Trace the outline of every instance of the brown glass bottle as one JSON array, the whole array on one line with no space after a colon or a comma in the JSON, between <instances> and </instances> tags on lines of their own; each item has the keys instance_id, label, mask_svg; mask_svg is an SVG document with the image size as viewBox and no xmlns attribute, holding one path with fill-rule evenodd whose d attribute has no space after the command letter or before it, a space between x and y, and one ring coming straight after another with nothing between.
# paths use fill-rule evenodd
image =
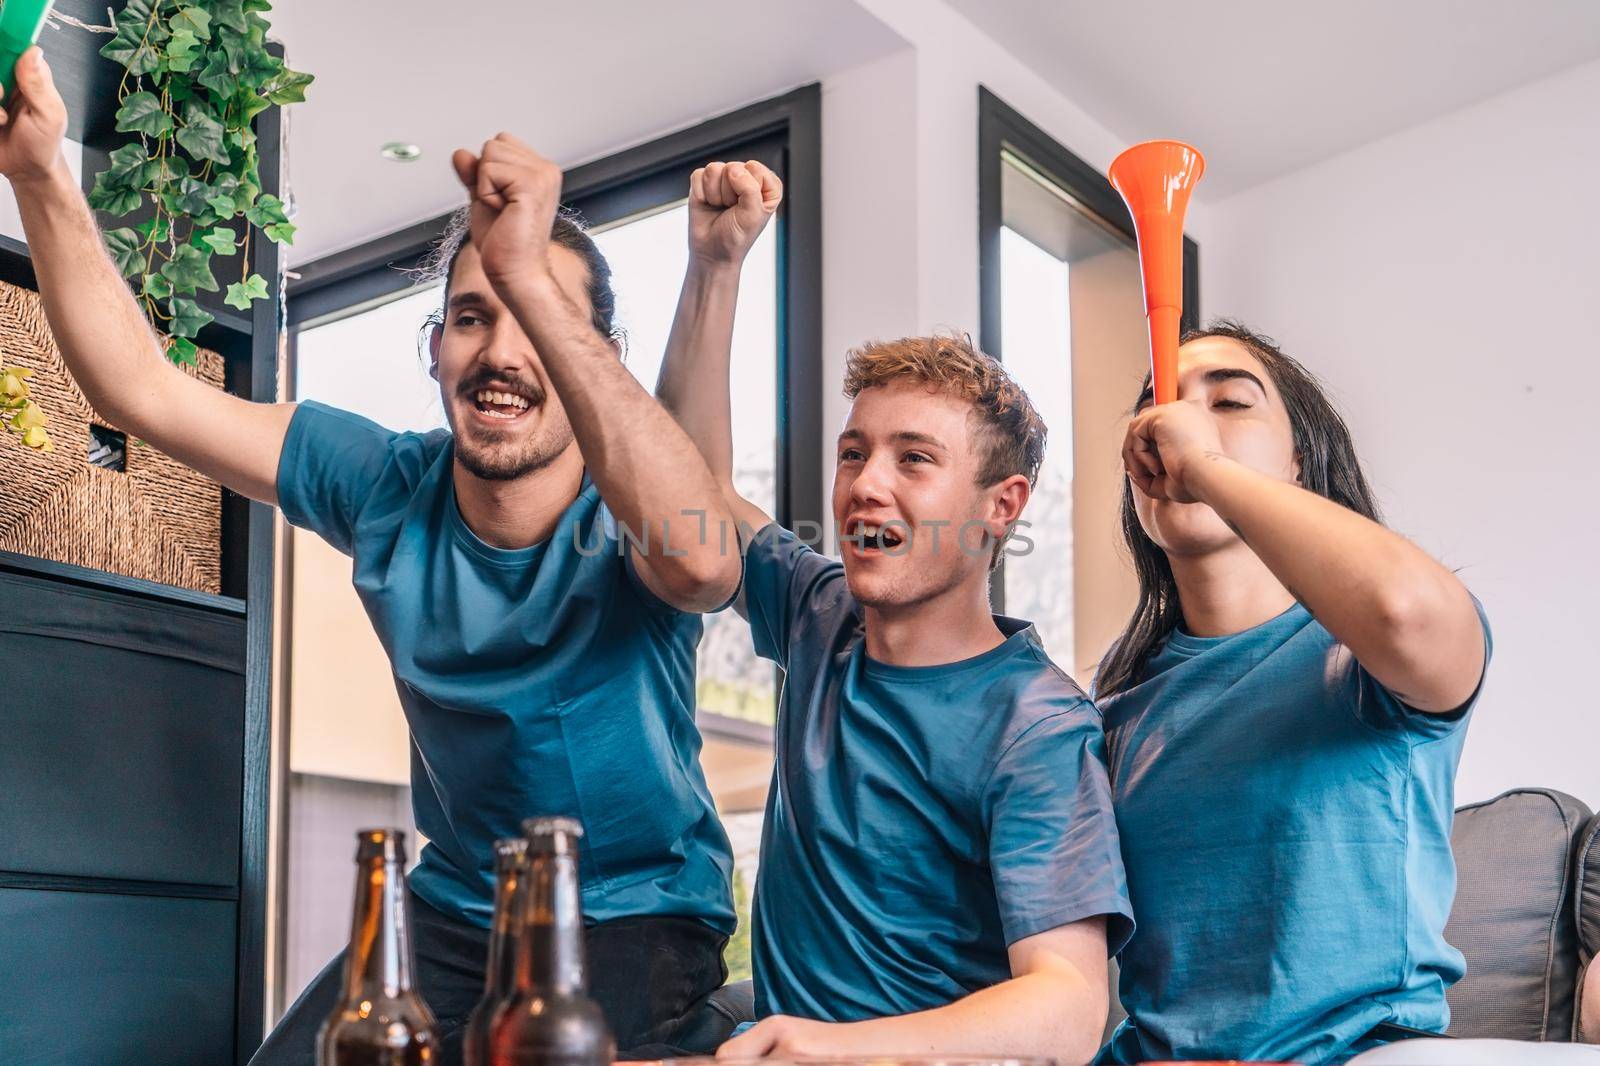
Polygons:
<instances>
[{"instance_id":1,"label":"brown glass bottle","mask_svg":"<svg viewBox=\"0 0 1600 1066\"><path fill-rule=\"evenodd\" d=\"M587 994L585 950L577 858L583 828L570 818L536 818L523 825L528 839L528 873L516 950L516 985L512 996L492 1023L490 1066L604 1066L613 1060L616 1048L601 1008Z\"/></svg>"},{"instance_id":2,"label":"brown glass bottle","mask_svg":"<svg viewBox=\"0 0 1600 1066\"><path fill-rule=\"evenodd\" d=\"M413 984L414 965L404 873L405 857L404 832L393 829L368 829L357 832L357 882L351 940L345 962L342 1000L318 1032L317 1066L419 1066L436 1062L438 1054L435 1019Z\"/></svg>"},{"instance_id":3,"label":"brown glass bottle","mask_svg":"<svg viewBox=\"0 0 1600 1066\"><path fill-rule=\"evenodd\" d=\"M496 890L483 996L470 1014L465 1031L463 1049L465 1066L490 1066L489 1047L490 1027L496 1012L511 996L515 988L517 936L527 869L527 841L525 836L496 840Z\"/></svg>"}]
</instances>

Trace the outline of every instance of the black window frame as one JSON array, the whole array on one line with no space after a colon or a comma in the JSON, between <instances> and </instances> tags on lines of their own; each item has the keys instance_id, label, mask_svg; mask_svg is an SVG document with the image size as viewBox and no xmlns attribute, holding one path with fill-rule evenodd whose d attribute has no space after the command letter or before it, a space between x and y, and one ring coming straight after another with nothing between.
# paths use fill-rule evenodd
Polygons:
<instances>
[{"instance_id":1,"label":"black window frame","mask_svg":"<svg viewBox=\"0 0 1600 1066\"><path fill-rule=\"evenodd\" d=\"M978 232L979 240L980 348L998 360L1004 361L1002 327L1001 231L1003 227L1002 179L1004 155L1008 150L1052 182L1088 212L1136 244L1134 223L1124 201L1103 173L1066 148L983 85L978 86L979 189ZM1183 294L1182 331L1198 327L1200 316L1199 245L1185 233L1183 241ZM1004 611L1004 559L991 578L991 595L996 611Z\"/></svg>"},{"instance_id":2,"label":"black window frame","mask_svg":"<svg viewBox=\"0 0 1600 1066\"><path fill-rule=\"evenodd\" d=\"M814 83L565 171L562 201L596 228L673 203L686 195L690 172L714 158L758 159L772 167L785 182L785 200L776 219L778 295L777 378L776 520L789 529L822 519L823 473L817 446L822 426L822 314L820 85ZM412 274L444 232L450 212L299 267L288 288L289 382L294 382L294 339L300 329L325 324L392 300L414 286Z\"/></svg>"}]
</instances>

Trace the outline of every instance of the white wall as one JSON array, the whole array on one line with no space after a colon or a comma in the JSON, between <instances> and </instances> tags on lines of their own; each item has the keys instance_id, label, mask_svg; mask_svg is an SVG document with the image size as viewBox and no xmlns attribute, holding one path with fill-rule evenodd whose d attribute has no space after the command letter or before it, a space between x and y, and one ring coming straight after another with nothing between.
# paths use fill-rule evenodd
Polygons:
<instances>
[{"instance_id":1,"label":"white wall","mask_svg":"<svg viewBox=\"0 0 1600 1066\"><path fill-rule=\"evenodd\" d=\"M1458 797L1470 802L1522 784L1556 787L1600 806L1600 699L1587 672L1596 655L1590 625L1600 584L1600 479L1592 461L1600 365L1600 219L1595 207L1600 145L1594 107L1600 96L1600 64L1589 64L1438 119L1214 204L1202 223L1203 304L1207 315L1230 313L1271 334L1329 383L1345 411L1391 524L1456 569L1485 604L1496 637L1494 660L1458 778Z\"/></svg>"},{"instance_id":2,"label":"white wall","mask_svg":"<svg viewBox=\"0 0 1600 1066\"><path fill-rule=\"evenodd\" d=\"M840 391L846 349L864 342L953 327L977 335L979 327L978 246L978 86L984 85L1090 165L1104 168L1126 144L940 0L858 0L861 6L909 43L907 48L823 79L824 305L824 433L819 444L828 489L834 462L834 438L849 409ZM1206 206L1193 203L1190 218L1203 223ZM1072 367L1063 359L1061 374L1069 376Z\"/></svg>"}]
</instances>

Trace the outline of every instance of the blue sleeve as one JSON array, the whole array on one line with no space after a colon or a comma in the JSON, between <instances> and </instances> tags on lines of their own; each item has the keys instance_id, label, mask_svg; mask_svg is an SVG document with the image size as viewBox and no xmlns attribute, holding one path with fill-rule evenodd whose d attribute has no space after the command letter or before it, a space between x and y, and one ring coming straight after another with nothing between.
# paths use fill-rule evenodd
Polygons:
<instances>
[{"instance_id":1,"label":"blue sleeve","mask_svg":"<svg viewBox=\"0 0 1600 1066\"><path fill-rule=\"evenodd\" d=\"M288 428L277 474L278 503L289 523L314 532L348 556L352 553L356 518L389 463L396 434L360 416L312 401L299 403Z\"/></svg>"},{"instance_id":2,"label":"blue sleeve","mask_svg":"<svg viewBox=\"0 0 1600 1066\"><path fill-rule=\"evenodd\" d=\"M1105 915L1109 955L1118 953L1132 935L1134 925L1109 784L1099 715L1086 700L1035 723L1004 751L984 791L989 839L990 867L1007 944L1072 922Z\"/></svg>"},{"instance_id":3,"label":"blue sleeve","mask_svg":"<svg viewBox=\"0 0 1600 1066\"><path fill-rule=\"evenodd\" d=\"M1484 642L1484 658L1483 671L1472 694L1459 708L1447 713L1429 713L1412 708L1386 688L1351 656L1346 656L1353 672L1352 683L1355 690L1355 706L1358 719L1368 726L1385 731L1403 731L1411 733L1421 740L1436 739L1464 727L1481 693L1493 648L1492 635L1485 611L1475 595L1472 599L1482 627Z\"/></svg>"},{"instance_id":4,"label":"blue sleeve","mask_svg":"<svg viewBox=\"0 0 1600 1066\"><path fill-rule=\"evenodd\" d=\"M791 532L773 522L756 533L745 548L743 585L745 606L756 653L787 670L791 643L803 628L854 610L854 601L849 595L842 564L810 549Z\"/></svg>"}]
</instances>

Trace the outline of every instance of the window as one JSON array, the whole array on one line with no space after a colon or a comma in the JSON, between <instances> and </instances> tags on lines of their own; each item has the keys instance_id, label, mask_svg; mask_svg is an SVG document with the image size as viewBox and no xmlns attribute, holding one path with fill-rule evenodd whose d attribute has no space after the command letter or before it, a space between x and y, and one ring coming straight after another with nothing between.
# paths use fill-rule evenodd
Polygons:
<instances>
[{"instance_id":1,"label":"window","mask_svg":"<svg viewBox=\"0 0 1600 1066\"><path fill-rule=\"evenodd\" d=\"M980 222L981 346L1001 360L1028 393L1050 430L1045 459L1018 538L996 581L995 596L1007 613L1034 621L1051 656L1088 688L1093 669L1131 611L1137 588L1119 547L1121 419L1132 403L1149 362L1141 280L1131 220L1108 180L986 91L980 88ZM1198 248L1185 239L1185 326L1198 319Z\"/></svg>"}]
</instances>

